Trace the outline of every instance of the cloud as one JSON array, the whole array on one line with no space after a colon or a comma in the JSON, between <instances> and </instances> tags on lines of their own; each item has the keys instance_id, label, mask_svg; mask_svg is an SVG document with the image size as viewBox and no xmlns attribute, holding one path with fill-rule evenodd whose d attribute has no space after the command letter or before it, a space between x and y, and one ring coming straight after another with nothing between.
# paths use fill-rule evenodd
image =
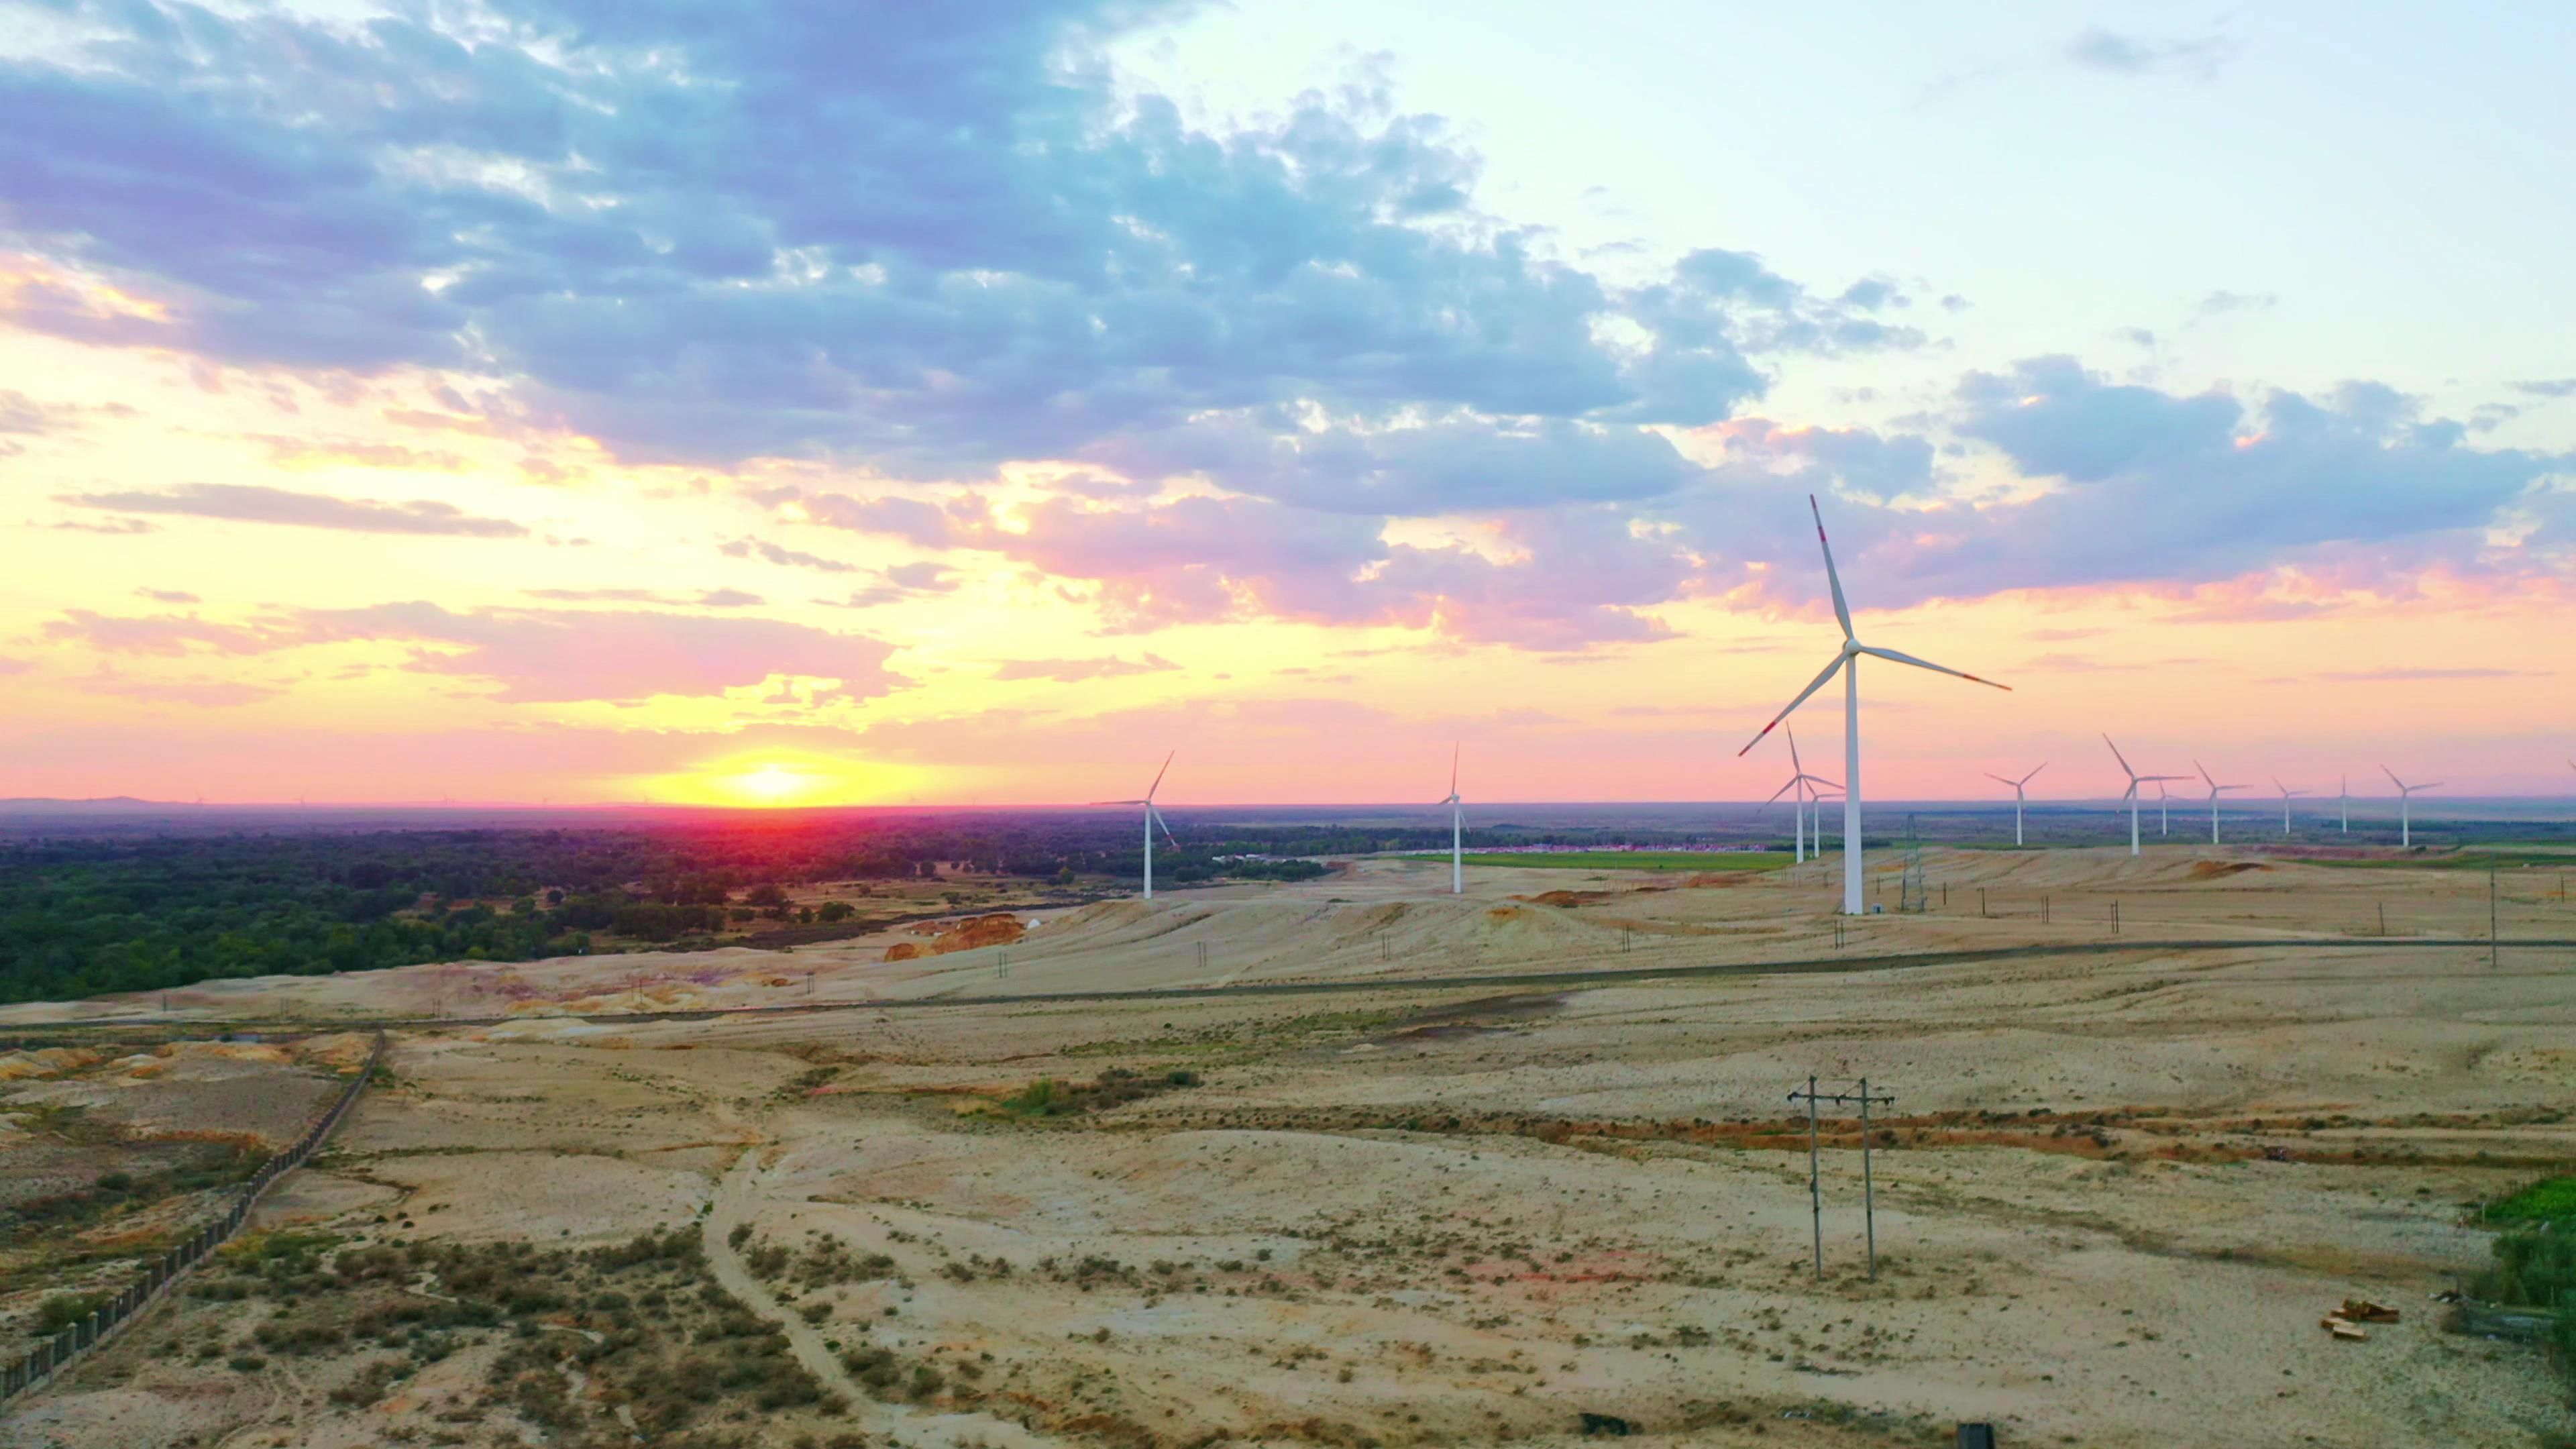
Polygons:
<instances>
[{"instance_id":1,"label":"cloud","mask_svg":"<svg viewBox=\"0 0 2576 1449\"><path fill-rule=\"evenodd\" d=\"M2500 668L2462 667L2388 667L2361 671L2324 671L2315 677L2336 682L2396 682L2506 678L2543 677L2550 672Z\"/></svg>"},{"instance_id":2,"label":"cloud","mask_svg":"<svg viewBox=\"0 0 2576 1449\"><path fill-rule=\"evenodd\" d=\"M136 595L157 602L167 604L196 604L202 601L197 595L183 591L157 589L146 587L140 587L135 590Z\"/></svg>"},{"instance_id":3,"label":"cloud","mask_svg":"<svg viewBox=\"0 0 2576 1449\"><path fill-rule=\"evenodd\" d=\"M277 686L240 681L202 680L157 681L133 679L106 672L79 681L79 688L88 693L133 699L150 703L184 705L197 708L228 708L259 702L281 695L285 690Z\"/></svg>"},{"instance_id":4,"label":"cloud","mask_svg":"<svg viewBox=\"0 0 2576 1449\"><path fill-rule=\"evenodd\" d=\"M0 389L0 435L38 436L77 429L94 417L129 418L138 415L138 410L129 405L118 403L87 405L45 402L14 390Z\"/></svg>"},{"instance_id":5,"label":"cloud","mask_svg":"<svg viewBox=\"0 0 2576 1449\"><path fill-rule=\"evenodd\" d=\"M732 608L758 606L767 602L762 596L730 588L700 591L693 596L650 589L625 587L586 589L554 588L531 588L520 591L528 597L565 602L620 602L691 605L713 608Z\"/></svg>"},{"instance_id":6,"label":"cloud","mask_svg":"<svg viewBox=\"0 0 2576 1449\"><path fill-rule=\"evenodd\" d=\"M932 561L923 561L893 566L877 572L877 581L854 591L844 600L818 600L831 607L867 608L914 599L944 596L957 590L961 584L948 566Z\"/></svg>"},{"instance_id":7,"label":"cloud","mask_svg":"<svg viewBox=\"0 0 2576 1449\"><path fill-rule=\"evenodd\" d=\"M1176 670L1180 666L1149 652L1139 661L1128 661L1114 656L1088 659L1041 659L1006 661L994 670L991 677L998 681L1043 679L1058 682L1070 682Z\"/></svg>"},{"instance_id":8,"label":"cloud","mask_svg":"<svg viewBox=\"0 0 2576 1449\"><path fill-rule=\"evenodd\" d=\"M2223 315L2236 312L2272 310L2279 300L2275 294L2245 294L2221 290L2208 293L2196 305L2196 314L2203 317Z\"/></svg>"},{"instance_id":9,"label":"cloud","mask_svg":"<svg viewBox=\"0 0 2576 1449\"><path fill-rule=\"evenodd\" d=\"M786 548L766 541L744 539L727 542L719 546L719 552L726 557L739 558L757 557L776 565L805 568L832 573L847 573L855 571L855 566L809 553Z\"/></svg>"},{"instance_id":10,"label":"cloud","mask_svg":"<svg viewBox=\"0 0 2576 1449\"><path fill-rule=\"evenodd\" d=\"M291 643L271 627L226 625L188 616L116 617L78 608L66 610L61 618L47 622L39 632L48 641L81 644L101 653L176 656L202 651L230 655L266 653Z\"/></svg>"},{"instance_id":11,"label":"cloud","mask_svg":"<svg viewBox=\"0 0 2576 1449\"><path fill-rule=\"evenodd\" d=\"M2190 73L2204 80L2212 78L2235 53L2235 44L2219 36L2192 40L2160 40L2124 35L2097 26L2081 31L2067 47L2066 57L2080 67L2116 74L2133 75L2174 72Z\"/></svg>"},{"instance_id":12,"label":"cloud","mask_svg":"<svg viewBox=\"0 0 2576 1449\"><path fill-rule=\"evenodd\" d=\"M118 518L96 522L76 519L57 521L48 526L55 530L87 532L105 535L131 535L158 532L158 526L141 519L131 518Z\"/></svg>"},{"instance_id":13,"label":"cloud","mask_svg":"<svg viewBox=\"0 0 2576 1449\"><path fill-rule=\"evenodd\" d=\"M13 675L28 672L34 668L34 661L6 656L0 656L0 676Z\"/></svg>"},{"instance_id":14,"label":"cloud","mask_svg":"<svg viewBox=\"0 0 2576 1449\"><path fill-rule=\"evenodd\" d=\"M439 535L494 538L526 536L526 528L508 520L470 515L443 501L424 499L387 503L289 491L265 486L191 483L156 492L129 491L56 496L54 501L78 507L118 512L169 515L369 533Z\"/></svg>"},{"instance_id":15,"label":"cloud","mask_svg":"<svg viewBox=\"0 0 2576 1449\"><path fill-rule=\"evenodd\" d=\"M2576 396L2576 377L2555 379L2518 381L2511 384L2513 390L2528 395L2554 399Z\"/></svg>"},{"instance_id":16,"label":"cloud","mask_svg":"<svg viewBox=\"0 0 2576 1449\"><path fill-rule=\"evenodd\" d=\"M653 8L526 0L466 19L410 10L348 23L283 8L241 12L99 0L47 48L0 64L0 160L22 244L61 270L11 293L16 323L93 343L180 351L213 365L363 374L404 366L480 375L487 385L406 418L546 418L635 462L854 457L887 477L962 477L1017 459L1083 457L1222 419L1289 441L1309 406L1358 429L1404 415L1482 420L1497 474L1584 486L1549 460L1578 427L1651 455L1645 424L1708 425L1767 390L1775 360L1921 345L1890 282L1812 293L1749 253L1702 249L1634 287L1557 259L1528 231L1473 209L1480 163L1438 117L1398 113L1375 81L1304 94L1280 113L1218 132L1193 126L1170 98L1121 88L1102 48L1192 8L1153 0L1037 0L1013 6L936 6L863 32L808 4L744 3L714 28Z\"/></svg>"},{"instance_id":17,"label":"cloud","mask_svg":"<svg viewBox=\"0 0 2576 1449\"><path fill-rule=\"evenodd\" d=\"M413 646L406 667L417 672L471 679L497 686L491 697L508 702L624 701L663 695L710 696L782 675L840 680L843 696L856 699L881 694L904 681L884 667L893 647L880 640L768 619L688 615L642 610L477 610L457 613L423 600L350 609L290 611L233 626L180 616L114 618L72 609L42 631L50 641L82 643L102 653L173 656L201 652L245 656L331 643L390 642Z\"/></svg>"}]
</instances>

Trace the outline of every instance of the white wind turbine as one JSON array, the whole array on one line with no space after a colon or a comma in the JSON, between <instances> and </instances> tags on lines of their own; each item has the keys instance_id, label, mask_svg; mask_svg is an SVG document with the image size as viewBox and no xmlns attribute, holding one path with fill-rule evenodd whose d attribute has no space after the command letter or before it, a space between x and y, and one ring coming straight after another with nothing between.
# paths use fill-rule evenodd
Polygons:
<instances>
[{"instance_id":1,"label":"white wind turbine","mask_svg":"<svg viewBox=\"0 0 2576 1449\"><path fill-rule=\"evenodd\" d=\"M1160 816L1154 804L1154 797L1176 751L1168 753L1163 766L1157 773L1145 797L1134 799L1092 802L1097 805L1134 805L1142 807L1144 820L1143 899L1150 900L1153 894L1153 833L1159 826L1166 837L1177 849L1177 842Z\"/></svg>"},{"instance_id":2,"label":"white wind turbine","mask_svg":"<svg viewBox=\"0 0 2576 1449\"><path fill-rule=\"evenodd\" d=\"M1865 913L1861 814L1862 804L1857 659L1865 654L2005 690L2009 687L1901 652L1862 644L1854 636L1850 612L1834 566L1815 496L1810 495L1811 513L1815 520L1833 605L1845 639L1835 659L1739 752L1739 758L1840 671L1844 676L1846 779L1843 802L1844 844L1844 914L1860 915Z\"/></svg>"},{"instance_id":3,"label":"white wind turbine","mask_svg":"<svg viewBox=\"0 0 2576 1449\"><path fill-rule=\"evenodd\" d=\"M1793 797L1793 860L1801 864L1808 857L1808 810L1824 796L1817 786L1827 786L1840 791L1842 787L1835 782L1804 772L1794 740L1794 730L1785 731L1793 761L1793 776L1764 803L1774 803L1782 794L1795 790L1799 793ZM1821 857L1821 817L1819 809L1815 815L1814 827L1818 834L1814 855Z\"/></svg>"},{"instance_id":4,"label":"white wind turbine","mask_svg":"<svg viewBox=\"0 0 2576 1449\"><path fill-rule=\"evenodd\" d=\"M2432 782L2410 786L2400 780L2383 763L2382 770L2401 790L2401 847L2411 847L2411 830L2410 815L2411 795L2414 790L2439 788L2443 782Z\"/></svg>"},{"instance_id":5,"label":"white wind turbine","mask_svg":"<svg viewBox=\"0 0 2576 1449\"><path fill-rule=\"evenodd\" d=\"M2291 834L2290 803L2293 797L2303 796L2311 792L2304 790L2290 790L2275 777L2275 785L2281 796L2283 813L2283 833L2286 838Z\"/></svg>"},{"instance_id":6,"label":"white wind turbine","mask_svg":"<svg viewBox=\"0 0 2576 1449\"><path fill-rule=\"evenodd\" d=\"M2159 782L2160 836L2169 836L2169 794L2164 783Z\"/></svg>"},{"instance_id":7,"label":"white wind turbine","mask_svg":"<svg viewBox=\"0 0 2576 1449\"><path fill-rule=\"evenodd\" d=\"M1453 742L1453 767L1451 789L1446 798L1438 803L1450 806L1453 812L1453 894L1463 894L1463 808L1458 786L1459 746Z\"/></svg>"},{"instance_id":8,"label":"white wind turbine","mask_svg":"<svg viewBox=\"0 0 2576 1449\"><path fill-rule=\"evenodd\" d=\"M2036 768L2027 775L2016 780L1987 772L1987 777L2014 788L2016 793L2016 847L2023 846L2023 816L2025 801L2025 788L2029 780L2046 768L2045 761L2042 766Z\"/></svg>"},{"instance_id":9,"label":"white wind turbine","mask_svg":"<svg viewBox=\"0 0 2576 1449\"><path fill-rule=\"evenodd\" d=\"M2210 791L2209 799L2211 814L2212 844L2220 844L2219 827L2219 796L2224 791L2248 788L2241 784L2220 785L2211 778L2205 768L2195 759L2194 764Z\"/></svg>"},{"instance_id":10,"label":"white wind turbine","mask_svg":"<svg viewBox=\"0 0 2576 1449\"><path fill-rule=\"evenodd\" d=\"M2128 778L2129 784L2122 798L2129 807L2131 831L2131 845L2133 858L2140 854L2140 845L2138 815L2141 798L2142 783L2159 782L2161 811L2164 794L2162 781L2187 779L2189 777L2138 776L2106 733L2103 738Z\"/></svg>"},{"instance_id":11,"label":"white wind turbine","mask_svg":"<svg viewBox=\"0 0 2576 1449\"><path fill-rule=\"evenodd\" d=\"M2339 794L2341 833L2349 835L2349 800L2348 775L2339 776Z\"/></svg>"}]
</instances>

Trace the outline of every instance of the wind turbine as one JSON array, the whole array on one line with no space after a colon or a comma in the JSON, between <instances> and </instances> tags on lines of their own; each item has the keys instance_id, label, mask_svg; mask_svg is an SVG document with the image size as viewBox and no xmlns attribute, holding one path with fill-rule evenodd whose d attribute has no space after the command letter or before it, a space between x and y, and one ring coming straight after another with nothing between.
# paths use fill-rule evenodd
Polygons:
<instances>
[{"instance_id":1,"label":"wind turbine","mask_svg":"<svg viewBox=\"0 0 2576 1449\"><path fill-rule=\"evenodd\" d=\"M1451 789L1446 798L1440 803L1450 806L1453 812L1453 894L1463 894L1463 856L1462 851L1463 819L1462 798L1458 789L1459 746L1453 742L1453 767Z\"/></svg>"},{"instance_id":2,"label":"wind turbine","mask_svg":"<svg viewBox=\"0 0 2576 1449\"><path fill-rule=\"evenodd\" d=\"M2401 790L2401 847L2411 847L2410 803L2412 790L2439 788L2442 782L2432 782L2410 786L2400 780L2383 763L2382 770Z\"/></svg>"},{"instance_id":3,"label":"wind turbine","mask_svg":"<svg viewBox=\"0 0 2576 1449\"><path fill-rule=\"evenodd\" d=\"M2122 798L2129 806L2131 830L2132 857L2140 854L2138 814L2141 797L2141 784L2146 783L2185 779L2189 777L2140 776L2131 768L2106 733L2103 737L2130 782ZM2159 783L2161 808L2163 785Z\"/></svg>"},{"instance_id":4,"label":"wind turbine","mask_svg":"<svg viewBox=\"0 0 2576 1449\"><path fill-rule=\"evenodd\" d=\"M2283 812L2283 833L2286 838L2291 834L2290 802L2293 797L2306 795L2311 792L2304 790L2290 790L2275 777L2275 784L2281 795Z\"/></svg>"},{"instance_id":5,"label":"wind turbine","mask_svg":"<svg viewBox=\"0 0 2576 1449\"><path fill-rule=\"evenodd\" d=\"M1986 777L2013 787L2016 792L2016 847L2023 846L2023 817L2026 783L2047 767L2045 763L2017 781L1988 772Z\"/></svg>"},{"instance_id":6,"label":"wind turbine","mask_svg":"<svg viewBox=\"0 0 2576 1449\"><path fill-rule=\"evenodd\" d=\"M1833 606L1845 639L1835 659L1739 752L1739 758L1840 671L1845 683L1845 743L1847 784L1844 788L1844 914L1859 915L1865 913L1861 813L1862 804L1857 659L1864 654L1941 673L2004 690L2008 687L1897 651L1861 644L1854 635L1850 612L1832 560L1818 505L1811 493L1810 501L1828 577Z\"/></svg>"},{"instance_id":7,"label":"wind turbine","mask_svg":"<svg viewBox=\"0 0 2576 1449\"><path fill-rule=\"evenodd\" d=\"M1793 776L1765 804L1775 802L1780 795L1795 789L1798 793L1793 799L1793 860L1802 864L1808 855L1808 811L1813 802L1822 798L1822 792L1814 787L1821 785L1841 789L1836 783L1804 772L1794 741L1794 730L1785 731L1793 761ZM1820 828L1820 811L1814 824L1819 836L1814 854L1821 857Z\"/></svg>"},{"instance_id":8,"label":"wind turbine","mask_svg":"<svg viewBox=\"0 0 2576 1449\"><path fill-rule=\"evenodd\" d=\"M1168 753L1163 766L1157 773L1145 797L1135 799L1093 802L1098 805L1134 805L1142 807L1144 819L1143 899L1150 900L1153 894L1153 842L1155 828L1161 827L1166 838L1177 848L1177 842L1155 808L1154 797L1176 751Z\"/></svg>"},{"instance_id":9,"label":"wind turbine","mask_svg":"<svg viewBox=\"0 0 2576 1449\"><path fill-rule=\"evenodd\" d=\"M2339 776L2339 792L2341 833L2349 835L2349 798L2348 775Z\"/></svg>"},{"instance_id":10,"label":"wind turbine","mask_svg":"<svg viewBox=\"0 0 2576 1449\"><path fill-rule=\"evenodd\" d=\"M2194 764L2210 791L2212 844L2220 844L2219 829L2219 797L2222 791L2248 788L2241 784L2220 785L2211 778L2205 768L2195 759Z\"/></svg>"},{"instance_id":11,"label":"wind turbine","mask_svg":"<svg viewBox=\"0 0 2576 1449\"><path fill-rule=\"evenodd\" d=\"M2160 836L2169 836L2169 794L2164 783L2159 782L2160 832Z\"/></svg>"}]
</instances>

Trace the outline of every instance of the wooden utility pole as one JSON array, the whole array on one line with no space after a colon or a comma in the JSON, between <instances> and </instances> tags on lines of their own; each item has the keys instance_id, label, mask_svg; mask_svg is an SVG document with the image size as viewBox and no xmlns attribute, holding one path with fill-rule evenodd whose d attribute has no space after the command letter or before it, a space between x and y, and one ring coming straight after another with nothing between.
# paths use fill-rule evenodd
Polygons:
<instances>
[{"instance_id":1,"label":"wooden utility pole","mask_svg":"<svg viewBox=\"0 0 2576 1449\"><path fill-rule=\"evenodd\" d=\"M1822 1093L1817 1078L1811 1074L1804 1089L1787 1094L1790 1102L1804 1101L1807 1105L1809 1132L1811 1214L1815 1277L1822 1282L1820 1165L1818 1108L1821 1101L1860 1106L1864 1179L1864 1210L1870 1280L1875 1280L1874 1179L1869 1111L1871 1104L1893 1104L1893 1095L1871 1093L1866 1077L1859 1080L1856 1092Z\"/></svg>"}]
</instances>

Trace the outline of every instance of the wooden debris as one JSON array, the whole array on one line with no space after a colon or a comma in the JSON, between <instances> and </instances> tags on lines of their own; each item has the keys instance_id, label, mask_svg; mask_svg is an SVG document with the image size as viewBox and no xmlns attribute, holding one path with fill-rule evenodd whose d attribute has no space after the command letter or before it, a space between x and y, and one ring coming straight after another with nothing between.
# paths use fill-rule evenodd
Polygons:
<instances>
[{"instance_id":1,"label":"wooden debris","mask_svg":"<svg viewBox=\"0 0 2576 1449\"><path fill-rule=\"evenodd\" d=\"M2400 1321L2400 1313L2396 1308L2366 1299L2346 1298L2338 1315L2354 1322L2381 1323L2395 1323Z\"/></svg>"},{"instance_id":2,"label":"wooden debris","mask_svg":"<svg viewBox=\"0 0 2576 1449\"><path fill-rule=\"evenodd\" d=\"M2320 1326L2328 1330L2332 1337L2338 1340L2361 1341L2368 1339L2368 1333L2355 1323L2337 1314L2330 1314L2320 1320Z\"/></svg>"}]
</instances>

